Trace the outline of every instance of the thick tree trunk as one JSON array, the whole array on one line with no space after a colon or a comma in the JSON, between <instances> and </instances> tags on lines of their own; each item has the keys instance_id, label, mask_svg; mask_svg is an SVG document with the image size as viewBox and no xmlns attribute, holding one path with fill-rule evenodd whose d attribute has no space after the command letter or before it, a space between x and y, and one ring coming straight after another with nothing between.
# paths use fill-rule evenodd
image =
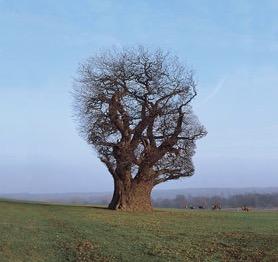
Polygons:
<instances>
[{"instance_id":1,"label":"thick tree trunk","mask_svg":"<svg viewBox=\"0 0 278 262\"><path fill-rule=\"evenodd\" d=\"M109 205L109 209L128 211L152 211L151 197L151 193L153 186L153 181L144 181L138 182L133 180L132 183L125 183L118 178L114 178L114 192L113 197Z\"/></svg>"}]
</instances>

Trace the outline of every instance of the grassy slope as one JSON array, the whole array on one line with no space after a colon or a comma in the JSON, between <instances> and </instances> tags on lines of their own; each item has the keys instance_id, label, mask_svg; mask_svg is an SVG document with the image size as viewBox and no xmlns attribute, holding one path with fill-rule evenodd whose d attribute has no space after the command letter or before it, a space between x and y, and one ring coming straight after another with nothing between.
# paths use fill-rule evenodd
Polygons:
<instances>
[{"instance_id":1,"label":"grassy slope","mask_svg":"<svg viewBox=\"0 0 278 262\"><path fill-rule=\"evenodd\" d=\"M278 212L251 212L247 213L222 211L221 212L203 211L158 210L150 214L117 212L99 208L15 203L2 201L0 205L0 255L1 261L109 261L220 261L278 261Z\"/></svg>"}]
</instances>

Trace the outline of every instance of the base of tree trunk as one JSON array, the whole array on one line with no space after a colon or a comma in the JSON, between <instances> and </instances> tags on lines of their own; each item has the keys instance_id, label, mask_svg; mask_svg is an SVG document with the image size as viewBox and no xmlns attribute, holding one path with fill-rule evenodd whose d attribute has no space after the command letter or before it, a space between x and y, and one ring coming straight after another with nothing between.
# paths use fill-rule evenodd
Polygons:
<instances>
[{"instance_id":1,"label":"base of tree trunk","mask_svg":"<svg viewBox=\"0 0 278 262\"><path fill-rule=\"evenodd\" d=\"M151 211L153 210L151 200L152 183L142 183L134 185L131 187L127 187L120 181L114 181L115 183L114 192L113 197L109 205L108 209L127 211L142 211L146 212Z\"/></svg>"},{"instance_id":2,"label":"base of tree trunk","mask_svg":"<svg viewBox=\"0 0 278 262\"><path fill-rule=\"evenodd\" d=\"M153 210L152 205L150 204L141 203L136 201L136 203L133 202L129 203L118 203L115 205L111 203L110 203L108 208L113 210L126 211L136 211L149 212Z\"/></svg>"}]
</instances>

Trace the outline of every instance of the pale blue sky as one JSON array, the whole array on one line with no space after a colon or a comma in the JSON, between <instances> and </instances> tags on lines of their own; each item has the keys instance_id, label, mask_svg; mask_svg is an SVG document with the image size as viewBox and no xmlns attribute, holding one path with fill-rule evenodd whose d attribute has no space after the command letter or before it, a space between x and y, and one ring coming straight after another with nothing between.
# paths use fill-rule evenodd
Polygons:
<instances>
[{"instance_id":1,"label":"pale blue sky","mask_svg":"<svg viewBox=\"0 0 278 262\"><path fill-rule=\"evenodd\" d=\"M140 44L153 48L159 47L171 51L194 68L198 82L199 95L194 104L195 112L208 131L207 137L199 141L195 158L196 174L191 178L165 184L160 188L212 187L278 186L278 15L278 1L235 0L229 1L212 0L172 1L122 1L26 0L0 0L0 187L0 193L17 192L72 192L105 191L112 190L112 181L109 174L96 157L94 153L77 134L72 118L71 97L72 79L76 74L77 64L101 49L113 46L129 46Z\"/></svg>"}]
</instances>

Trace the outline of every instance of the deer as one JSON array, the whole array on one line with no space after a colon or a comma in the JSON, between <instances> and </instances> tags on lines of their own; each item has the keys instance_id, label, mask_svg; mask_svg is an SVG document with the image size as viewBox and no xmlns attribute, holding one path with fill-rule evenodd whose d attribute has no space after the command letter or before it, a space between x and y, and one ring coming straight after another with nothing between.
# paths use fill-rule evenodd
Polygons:
<instances>
[{"instance_id":1,"label":"deer","mask_svg":"<svg viewBox=\"0 0 278 262\"><path fill-rule=\"evenodd\" d=\"M212 206L212 210L221 210L221 206L218 202L217 204L213 204Z\"/></svg>"},{"instance_id":2,"label":"deer","mask_svg":"<svg viewBox=\"0 0 278 262\"><path fill-rule=\"evenodd\" d=\"M241 207L242 211L249 212L249 208L245 205Z\"/></svg>"}]
</instances>

